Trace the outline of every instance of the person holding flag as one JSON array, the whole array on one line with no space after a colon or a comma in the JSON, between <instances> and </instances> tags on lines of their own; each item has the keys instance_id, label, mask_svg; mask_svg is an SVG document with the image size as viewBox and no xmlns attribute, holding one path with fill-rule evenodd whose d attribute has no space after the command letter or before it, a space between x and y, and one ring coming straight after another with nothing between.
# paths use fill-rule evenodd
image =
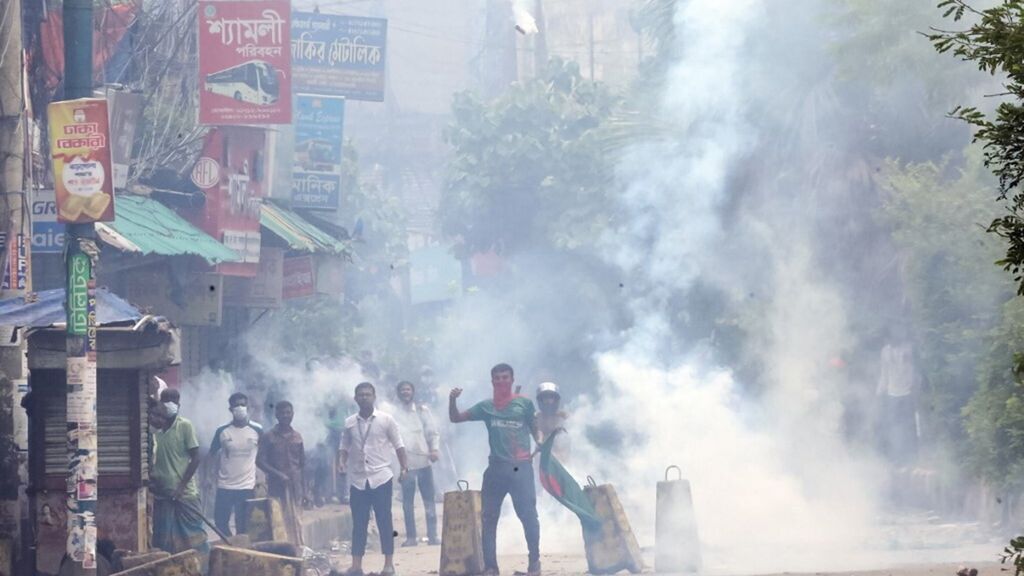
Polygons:
<instances>
[{"instance_id":1,"label":"person holding flag","mask_svg":"<svg viewBox=\"0 0 1024 576\"><path fill-rule=\"evenodd\" d=\"M540 576L539 540L540 532L532 462L531 437L537 438L535 406L532 401L513 392L514 370L507 364L498 364L491 369L493 399L479 402L463 413L457 408L457 400L462 392L462 388L452 388L449 399L449 417L451 422L482 421L486 425L490 449L489 463L483 477L482 492L482 543L484 559L484 576L495 576L499 574L496 552L496 531L505 495L511 496L515 511L523 526L527 543L529 562L527 572L528 576Z\"/></svg>"}]
</instances>

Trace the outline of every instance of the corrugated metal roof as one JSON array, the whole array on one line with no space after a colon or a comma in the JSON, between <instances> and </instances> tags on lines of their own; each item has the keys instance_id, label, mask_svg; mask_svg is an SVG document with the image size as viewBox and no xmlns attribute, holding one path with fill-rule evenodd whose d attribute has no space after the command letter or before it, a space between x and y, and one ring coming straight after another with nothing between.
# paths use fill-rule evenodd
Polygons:
<instances>
[{"instance_id":1,"label":"corrugated metal roof","mask_svg":"<svg viewBox=\"0 0 1024 576\"><path fill-rule=\"evenodd\" d=\"M241 257L234 251L197 228L166 206L145 196L129 195L118 195L116 199L116 216L113 222L95 224L101 240L124 251L172 256L179 255L194 255L202 257L210 264L240 261Z\"/></svg>"},{"instance_id":2,"label":"corrugated metal roof","mask_svg":"<svg viewBox=\"0 0 1024 576\"><path fill-rule=\"evenodd\" d=\"M46 327L66 322L66 313L64 307L65 289L52 289L31 294L31 302L22 297L0 300L0 326L31 327ZM105 288L99 287L97 291L97 319L99 325L105 325L139 320L142 316L141 312L128 302Z\"/></svg>"},{"instance_id":3,"label":"corrugated metal roof","mask_svg":"<svg viewBox=\"0 0 1024 576\"><path fill-rule=\"evenodd\" d=\"M286 241L292 250L315 253L343 254L348 251L346 245L294 212L271 202L264 202L261 211L261 225Z\"/></svg>"}]
</instances>

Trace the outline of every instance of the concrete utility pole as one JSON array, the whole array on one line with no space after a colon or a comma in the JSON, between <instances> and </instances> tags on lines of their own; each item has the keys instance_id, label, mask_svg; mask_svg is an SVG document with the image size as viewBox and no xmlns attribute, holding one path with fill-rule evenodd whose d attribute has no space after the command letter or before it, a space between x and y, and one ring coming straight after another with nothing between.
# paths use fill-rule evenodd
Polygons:
<instances>
[{"instance_id":1,"label":"concrete utility pole","mask_svg":"<svg viewBox=\"0 0 1024 576\"><path fill-rule=\"evenodd\" d=\"M98 254L94 224L67 224L66 248L67 376L68 385L67 400L69 467L67 502L68 512L67 553L72 560L76 574L96 574L96 518L98 486L98 435L96 410L97 388L95 284L95 267ZM93 96L93 0L64 0L63 7L65 76L64 81L64 98L69 100Z\"/></svg>"},{"instance_id":2,"label":"concrete utility pole","mask_svg":"<svg viewBox=\"0 0 1024 576\"><path fill-rule=\"evenodd\" d=\"M4 221L0 226L7 238L2 254L6 257L11 246L15 251L30 244L25 228L25 114L20 0L0 0L0 195L4 199L0 211ZM22 488L21 475L24 470L21 455L27 443L27 430L21 410L18 383L23 381L23 347L4 342L0 349L0 572L11 574L16 565L23 574L21 553ZM24 295L26 285L18 283L19 270L11 269L9 289L0 288L0 299ZM27 253L14 253L25 258L13 260L15 268L26 263Z\"/></svg>"}]
</instances>

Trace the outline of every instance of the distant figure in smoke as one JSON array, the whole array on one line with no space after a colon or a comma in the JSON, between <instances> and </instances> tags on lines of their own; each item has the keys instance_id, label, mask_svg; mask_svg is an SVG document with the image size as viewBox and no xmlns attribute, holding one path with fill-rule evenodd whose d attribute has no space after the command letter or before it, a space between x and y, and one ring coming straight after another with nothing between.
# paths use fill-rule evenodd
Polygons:
<instances>
[{"instance_id":1,"label":"distant figure in smoke","mask_svg":"<svg viewBox=\"0 0 1024 576\"><path fill-rule=\"evenodd\" d=\"M305 455L303 439L300 433L291 426L295 410L289 401L278 401L275 407L276 426L261 436L258 449L257 466L267 474L268 495L280 500L286 516L288 529L293 543L302 545L302 535L299 518L301 500L305 484L303 474L305 466Z\"/></svg>"},{"instance_id":2,"label":"distant figure in smoke","mask_svg":"<svg viewBox=\"0 0 1024 576\"><path fill-rule=\"evenodd\" d=\"M416 403L416 390L411 382L403 381L398 383L396 391L399 403L394 415L407 453L409 473L401 484L406 537L403 547L416 546L417 540L414 505L417 483L423 501L425 510L427 534L430 545L438 545L435 488L432 465L438 461L440 455L439 436L435 420L427 405Z\"/></svg>"},{"instance_id":3,"label":"distant figure in smoke","mask_svg":"<svg viewBox=\"0 0 1024 576\"><path fill-rule=\"evenodd\" d=\"M215 523L219 530L228 536L232 534L229 524L233 513L237 534L247 532L246 501L253 498L256 479L256 461L260 437L263 431L262 426L250 420L248 410L248 397L245 393L236 392L229 397L229 408L233 419L216 430L209 453L210 464L215 467L217 489L215 498L214 517Z\"/></svg>"},{"instance_id":4,"label":"distant figure in smoke","mask_svg":"<svg viewBox=\"0 0 1024 576\"><path fill-rule=\"evenodd\" d=\"M895 345L888 343L882 348L877 393L881 401L881 433L884 450L892 462L899 465L911 464L916 454L918 437L917 413L914 395L918 387L918 373L914 364L913 351L910 344L904 343Z\"/></svg>"},{"instance_id":5,"label":"distant figure in smoke","mask_svg":"<svg viewBox=\"0 0 1024 576\"><path fill-rule=\"evenodd\" d=\"M154 455L153 469L150 475L150 488L154 496L153 546L173 554L191 549L204 553L208 550L207 537L204 524L199 514L199 495L194 476L199 464L199 443L192 423L178 414L180 403L179 390L167 388L160 393L160 402L152 410L150 423L153 427Z\"/></svg>"},{"instance_id":6,"label":"distant figure in smoke","mask_svg":"<svg viewBox=\"0 0 1024 576\"><path fill-rule=\"evenodd\" d=\"M566 412L561 410L561 398L558 386L552 382L545 382L539 385L536 397L539 413L537 418L538 442L543 443L557 430L565 427L568 416ZM552 453L561 462L566 462L570 454L569 436L564 433L555 438Z\"/></svg>"},{"instance_id":7,"label":"distant figure in smoke","mask_svg":"<svg viewBox=\"0 0 1024 576\"><path fill-rule=\"evenodd\" d=\"M393 473L390 464L391 453L396 454L400 464L399 482L404 482L408 474L408 464L404 445L397 422L390 414L375 409L376 393L374 386L368 382L362 382L355 387L355 399L360 411L346 419L339 450L339 466L347 472L350 485L350 500L352 516L352 566L348 572L349 576L361 576L371 508L374 514L381 540L381 550L385 557L385 563L380 575L393 576L395 572L393 561L395 535L392 523Z\"/></svg>"},{"instance_id":8,"label":"distant figure in smoke","mask_svg":"<svg viewBox=\"0 0 1024 576\"><path fill-rule=\"evenodd\" d=\"M449 417L452 422L483 421L487 427L490 450L489 463L484 475L482 489L482 539L485 576L496 576L499 572L496 555L496 530L503 502L507 494L511 496L515 511L523 526L527 542L529 561L528 576L540 575L539 544L540 529L537 510L531 447L531 435L537 439L536 411L532 400L513 394L514 373L512 367L506 364L498 364L491 369L493 399L479 402L463 413L458 410L457 401L462 392L462 388L452 388L449 400Z\"/></svg>"}]
</instances>

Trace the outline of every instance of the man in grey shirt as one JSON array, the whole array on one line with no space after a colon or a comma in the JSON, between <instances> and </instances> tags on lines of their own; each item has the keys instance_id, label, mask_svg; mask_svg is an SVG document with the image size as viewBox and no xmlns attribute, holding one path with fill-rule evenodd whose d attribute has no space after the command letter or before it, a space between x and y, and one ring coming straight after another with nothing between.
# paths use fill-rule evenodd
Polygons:
<instances>
[{"instance_id":1,"label":"man in grey shirt","mask_svg":"<svg viewBox=\"0 0 1024 576\"><path fill-rule=\"evenodd\" d=\"M417 534L414 505L416 489L418 484L425 510L427 535L430 545L439 545L440 541L437 536L437 520L435 494L432 464L439 459L439 434L436 423L428 407L415 402L415 387L411 382L401 381L396 387L399 404L393 415L398 425L404 443L408 461L409 473L401 484L403 509L406 532L406 539L402 547L417 545Z\"/></svg>"}]
</instances>

